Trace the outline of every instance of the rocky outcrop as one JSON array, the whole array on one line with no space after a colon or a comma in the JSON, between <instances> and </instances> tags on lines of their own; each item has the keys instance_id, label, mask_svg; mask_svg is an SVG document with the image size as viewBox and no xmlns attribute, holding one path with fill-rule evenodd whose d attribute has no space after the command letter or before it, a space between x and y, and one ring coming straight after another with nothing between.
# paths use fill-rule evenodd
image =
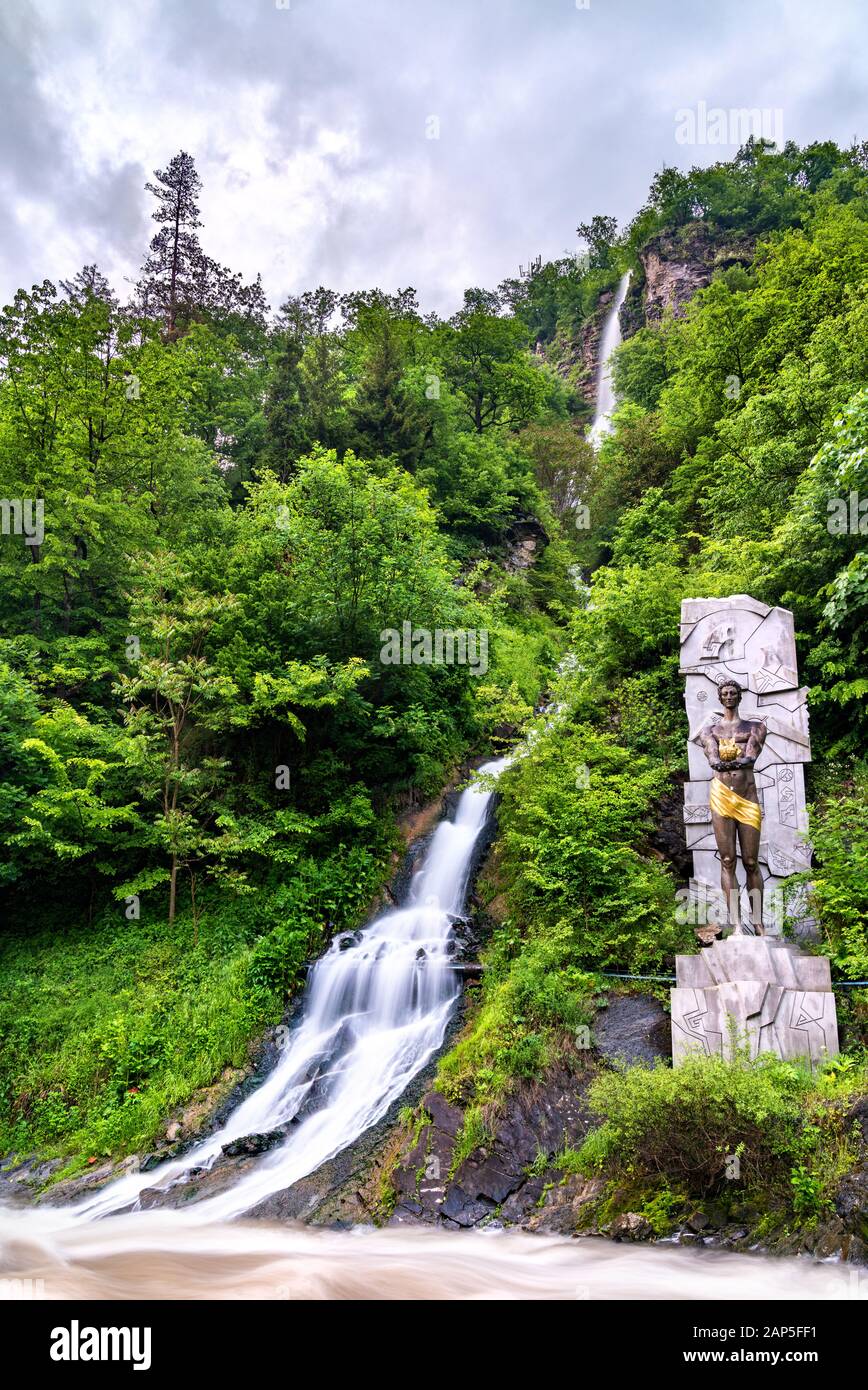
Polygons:
<instances>
[{"instance_id":1,"label":"rocky outcrop","mask_svg":"<svg viewBox=\"0 0 868 1390\"><path fill-rule=\"evenodd\" d=\"M657 1061L668 1057L670 1049L670 1020L661 1003L650 995L613 995L606 1006L600 1010L594 1023L594 1040L597 1053L611 1064L633 1065L640 1064L652 1065Z\"/></svg>"},{"instance_id":2,"label":"rocky outcrop","mask_svg":"<svg viewBox=\"0 0 868 1390\"><path fill-rule=\"evenodd\" d=\"M496 1215L503 1221L520 1224L538 1204L546 1179L535 1172L541 1158L551 1159L558 1151L581 1142L593 1123L583 1098L593 1070L560 1065L531 1088L523 1088L510 1097L496 1125L495 1137L454 1166L454 1151L465 1120L464 1111L432 1089L423 1099L423 1108L429 1118L410 1147L402 1154L391 1175L396 1201L390 1224L434 1224L455 1230L480 1225Z\"/></svg>"},{"instance_id":3,"label":"rocky outcrop","mask_svg":"<svg viewBox=\"0 0 868 1390\"><path fill-rule=\"evenodd\" d=\"M550 538L537 518L529 515L517 518L512 524L507 535L507 547L503 567L510 573L516 573L530 568L536 561Z\"/></svg>"},{"instance_id":4,"label":"rocky outcrop","mask_svg":"<svg viewBox=\"0 0 868 1390\"><path fill-rule=\"evenodd\" d=\"M753 238L743 237L724 240L704 222L695 222L673 231L664 232L650 239L639 253L643 272L622 310L621 324L626 336L629 323L636 322L636 297L641 296L643 320L647 325L658 323L667 313L681 317L687 304L696 292L710 284L714 272L735 265L748 265L752 259L755 245Z\"/></svg>"},{"instance_id":5,"label":"rocky outcrop","mask_svg":"<svg viewBox=\"0 0 868 1390\"><path fill-rule=\"evenodd\" d=\"M607 314L614 296L614 290L606 290L600 297L594 312L585 319L574 338L559 336L550 352L550 357L558 373L578 392L592 413L595 408L600 342Z\"/></svg>"},{"instance_id":6,"label":"rocky outcrop","mask_svg":"<svg viewBox=\"0 0 868 1390\"><path fill-rule=\"evenodd\" d=\"M755 239L744 236L726 236L706 222L697 221L652 237L639 252L639 267L635 269L618 317L623 339L629 338L644 326L659 323L667 313L680 318L694 293L709 284L715 271L738 265L750 265L755 249ZM560 374L576 389L591 411L595 410L601 335L614 294L612 289L601 294L596 306L571 339L556 338L547 355Z\"/></svg>"},{"instance_id":7,"label":"rocky outcrop","mask_svg":"<svg viewBox=\"0 0 868 1390\"><path fill-rule=\"evenodd\" d=\"M395 1201L392 1224L434 1224L456 1230L492 1222L551 1230L567 1229L574 1205L584 1206L600 1193L600 1183L585 1181L580 1190L552 1200L551 1222L540 1214L549 1207L549 1193L561 1191L563 1174L556 1169L555 1157L566 1148L578 1148L594 1123L586 1102L586 1092L601 1064L652 1063L668 1054L668 1019L660 1003L650 996L616 995L600 1011L593 1027L593 1052L575 1051L535 1082L520 1088L508 1097L500 1114L491 1121L493 1137L457 1163L455 1150L465 1121L464 1111L431 1089L422 1101L427 1120L396 1158L391 1177Z\"/></svg>"}]
</instances>

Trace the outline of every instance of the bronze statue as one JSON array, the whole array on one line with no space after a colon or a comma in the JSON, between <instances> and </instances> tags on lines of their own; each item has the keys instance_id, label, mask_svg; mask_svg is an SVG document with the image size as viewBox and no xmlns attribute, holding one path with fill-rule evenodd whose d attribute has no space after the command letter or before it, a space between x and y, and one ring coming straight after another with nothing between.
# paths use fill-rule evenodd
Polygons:
<instances>
[{"instance_id":1,"label":"bronze statue","mask_svg":"<svg viewBox=\"0 0 868 1390\"><path fill-rule=\"evenodd\" d=\"M767 729L762 721L740 719L738 711L743 690L737 681L727 678L718 684L718 695L724 713L703 727L698 739L714 772L710 787L709 801L715 838L721 862L721 886L725 896L728 922L738 929L741 925L738 882L736 876L737 848L741 851L750 903L750 923L740 928L750 934L763 935L763 882L758 860L762 816L753 769L764 743Z\"/></svg>"}]
</instances>

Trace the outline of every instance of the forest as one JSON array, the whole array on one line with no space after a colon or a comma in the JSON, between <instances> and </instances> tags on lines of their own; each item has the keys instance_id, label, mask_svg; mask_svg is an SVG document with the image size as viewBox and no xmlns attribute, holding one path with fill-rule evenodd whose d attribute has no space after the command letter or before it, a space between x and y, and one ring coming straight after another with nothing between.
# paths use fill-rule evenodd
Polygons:
<instances>
[{"instance_id":1,"label":"forest","mask_svg":"<svg viewBox=\"0 0 868 1390\"><path fill-rule=\"evenodd\" d=\"M563 1171L604 1163L656 1175L678 1171L678 1143L694 1144L710 1097L789 1211L816 1218L855 1152L845 1117L868 1085L868 548L868 148L750 142L732 160L688 171L663 168L629 226L603 214L578 227L585 252L531 265L492 289L472 287L449 319L426 313L413 289L307 290L272 311L262 290L206 255L195 160L181 151L148 184L156 230L126 303L96 267L19 292L0 318L0 1153L63 1155L66 1173L150 1146L173 1108L245 1061L252 1038L279 1019L333 934L366 922L403 846L399 824L490 753L525 746L499 780L498 836L479 885L493 924L461 1031L440 1061L437 1086L466 1110L465 1152L493 1126L504 1098L553 1067L614 985L603 973L665 976L693 934L677 913L678 874L654 842L664 804L678 796L688 768L677 628L682 597L745 594L794 611L802 680L811 688L810 901L835 982L845 1051L813 1079L782 1063L605 1076L593 1096L602 1124L585 1152L563 1154ZM630 329L616 355L614 428L596 448L585 437L593 409L578 343L628 269ZM655 244L701 252L714 270L679 313L643 313L643 255ZM486 662L382 659L385 632L486 634Z\"/></svg>"}]
</instances>

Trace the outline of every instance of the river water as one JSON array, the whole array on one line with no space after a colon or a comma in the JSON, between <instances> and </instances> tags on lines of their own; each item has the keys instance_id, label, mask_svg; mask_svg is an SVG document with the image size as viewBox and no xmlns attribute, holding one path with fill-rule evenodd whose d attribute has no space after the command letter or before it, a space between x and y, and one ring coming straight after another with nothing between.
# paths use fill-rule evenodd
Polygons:
<instances>
[{"instance_id":1,"label":"river water","mask_svg":"<svg viewBox=\"0 0 868 1390\"><path fill-rule=\"evenodd\" d=\"M147 1211L83 1223L68 1210L0 1209L0 1295L10 1298L285 1300L338 1299L435 1300L461 1299L586 1300L865 1299L868 1295L868 1279L851 1266L681 1248L667 1245L633 1246L592 1238L572 1239L507 1232L441 1232L417 1229L339 1231L252 1221L200 1223L189 1212Z\"/></svg>"}]
</instances>

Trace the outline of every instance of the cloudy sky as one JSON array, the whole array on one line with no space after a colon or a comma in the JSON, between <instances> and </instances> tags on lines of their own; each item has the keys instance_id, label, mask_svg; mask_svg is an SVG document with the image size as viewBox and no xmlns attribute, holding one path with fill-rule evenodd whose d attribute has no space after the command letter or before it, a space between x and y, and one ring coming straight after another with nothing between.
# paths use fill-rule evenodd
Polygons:
<instances>
[{"instance_id":1,"label":"cloudy sky","mask_svg":"<svg viewBox=\"0 0 868 1390\"><path fill-rule=\"evenodd\" d=\"M134 278L153 228L144 182L181 147L193 153L202 179L203 244L208 253L250 277L260 270L270 302L322 282L337 289L415 285L424 308L452 312L468 284L494 285L537 253L547 257L577 249L576 224L601 211L626 220L640 207L655 170L731 157L736 146L683 145L676 138L679 109L751 107L780 113L784 138L797 140L868 138L862 68L868 45L868 7L860 0L418 0L4 0L0 17L0 174L5 233L0 241L0 300L42 278L64 279L86 262L97 261L123 296L125 277Z\"/></svg>"}]
</instances>

